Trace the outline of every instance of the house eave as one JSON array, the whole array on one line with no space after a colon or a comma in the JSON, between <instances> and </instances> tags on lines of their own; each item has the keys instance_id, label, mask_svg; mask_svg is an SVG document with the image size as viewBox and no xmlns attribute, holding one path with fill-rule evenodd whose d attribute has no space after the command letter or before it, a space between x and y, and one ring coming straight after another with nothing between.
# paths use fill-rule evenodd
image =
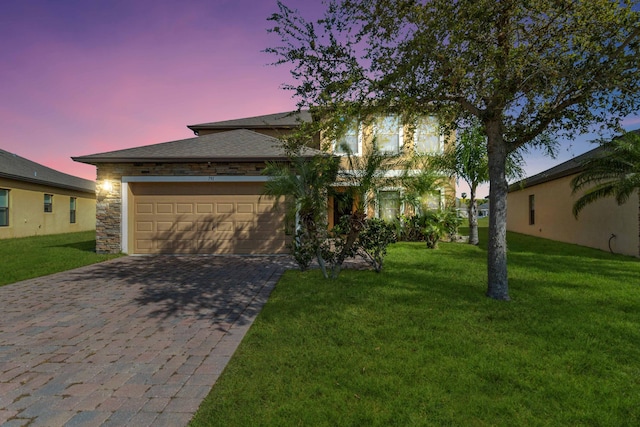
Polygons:
<instances>
[{"instance_id":1,"label":"house eave","mask_svg":"<svg viewBox=\"0 0 640 427\"><path fill-rule=\"evenodd\" d=\"M155 157L119 157L97 158L73 157L74 161L93 165L113 163L211 163L246 162L286 161L290 158L284 155L282 156L239 157L188 157L175 158Z\"/></svg>"},{"instance_id":2,"label":"house eave","mask_svg":"<svg viewBox=\"0 0 640 427\"><path fill-rule=\"evenodd\" d=\"M95 189L91 189L75 186L52 182L35 178L26 177L18 175L9 174L0 172L0 178L10 179L11 180L31 183L50 187L63 189L77 191L89 194L95 194Z\"/></svg>"}]
</instances>

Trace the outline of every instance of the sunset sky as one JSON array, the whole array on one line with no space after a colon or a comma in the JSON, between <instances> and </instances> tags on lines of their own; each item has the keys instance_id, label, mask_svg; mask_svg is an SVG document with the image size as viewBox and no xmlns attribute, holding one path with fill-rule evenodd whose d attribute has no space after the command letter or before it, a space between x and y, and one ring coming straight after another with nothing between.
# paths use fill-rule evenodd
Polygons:
<instances>
[{"instance_id":1,"label":"sunset sky","mask_svg":"<svg viewBox=\"0 0 640 427\"><path fill-rule=\"evenodd\" d=\"M276 0L188 0L170 1L148 0L2 0L0 7L0 148L63 172L89 179L95 179L95 167L73 162L72 157L192 137L193 133L185 125L266 114L296 109L291 93L279 87L290 80L288 69L268 65L275 58L261 51L279 41L266 31L270 23L266 20L276 9ZM558 160L544 159L536 153L528 162L527 172L536 173L593 147L582 138L577 142L563 144ZM323 7L320 1L288 0L286 4L303 11L305 16L317 16ZM623 123L627 130L640 128L640 117L630 117Z\"/></svg>"}]
</instances>

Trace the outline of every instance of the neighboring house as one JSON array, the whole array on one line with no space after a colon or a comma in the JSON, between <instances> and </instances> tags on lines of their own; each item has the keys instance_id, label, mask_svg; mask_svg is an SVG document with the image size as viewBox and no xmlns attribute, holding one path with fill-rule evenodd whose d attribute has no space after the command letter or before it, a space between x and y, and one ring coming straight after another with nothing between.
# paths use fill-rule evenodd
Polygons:
<instances>
[{"instance_id":1,"label":"neighboring house","mask_svg":"<svg viewBox=\"0 0 640 427\"><path fill-rule=\"evenodd\" d=\"M197 136L193 138L73 158L77 161L97 166L97 211L96 218L97 252L121 252L133 254L171 253L216 253L265 254L286 252L290 237L285 232L283 211L274 205L274 200L263 195L264 184L268 178L262 174L267 161L289 161L280 140L304 123L313 120L308 111L275 114L188 126ZM364 126L356 123L341 141L325 144L335 155L343 155L340 148L346 141L354 155L361 155L369 149L374 133L384 144L384 151L442 151L444 143L432 121L418 124L413 136L393 117L376 125ZM375 210L371 214L385 218L390 218L402 213L401 188L391 187L379 191ZM308 156L323 154L320 135L316 135L301 155ZM333 198L328 201L330 222L348 207L348 203L336 203ZM445 196L443 190L436 198L439 205Z\"/></svg>"},{"instance_id":2,"label":"neighboring house","mask_svg":"<svg viewBox=\"0 0 640 427\"><path fill-rule=\"evenodd\" d=\"M489 215L489 201L478 206L478 217L481 218L488 217Z\"/></svg>"},{"instance_id":3,"label":"neighboring house","mask_svg":"<svg viewBox=\"0 0 640 427\"><path fill-rule=\"evenodd\" d=\"M616 253L639 257L639 201L637 191L624 205L618 205L613 197L601 199L585 207L576 220L572 213L572 208L579 195L572 195L571 181L582 169L582 163L587 159L601 154L603 149L599 147L559 165L510 186L508 197L507 229L516 232L595 248Z\"/></svg>"},{"instance_id":4,"label":"neighboring house","mask_svg":"<svg viewBox=\"0 0 640 427\"><path fill-rule=\"evenodd\" d=\"M91 230L95 229L95 182L65 174L0 149L0 239Z\"/></svg>"}]
</instances>

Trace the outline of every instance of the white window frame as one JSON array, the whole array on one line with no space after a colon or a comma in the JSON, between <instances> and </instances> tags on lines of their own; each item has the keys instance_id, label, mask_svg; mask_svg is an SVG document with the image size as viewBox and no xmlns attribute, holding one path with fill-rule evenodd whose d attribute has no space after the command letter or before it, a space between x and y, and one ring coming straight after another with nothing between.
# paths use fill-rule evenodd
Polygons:
<instances>
[{"instance_id":1,"label":"white window frame","mask_svg":"<svg viewBox=\"0 0 640 427\"><path fill-rule=\"evenodd\" d=\"M439 205L437 209L438 210L444 209L446 200L445 199L445 190L443 187L439 187L435 189L434 189L433 193L438 193L438 195L434 194L432 195L435 197L439 197Z\"/></svg>"},{"instance_id":2,"label":"white window frame","mask_svg":"<svg viewBox=\"0 0 640 427\"><path fill-rule=\"evenodd\" d=\"M378 143L378 148L381 153L393 155L400 154L402 151L404 144L404 126L399 116L395 115L379 116L374 120L373 127L373 137L375 141L377 138L379 129L381 126L379 122L383 120L391 119L395 120L397 124L398 134L398 146L396 152L383 151Z\"/></svg>"},{"instance_id":3,"label":"white window frame","mask_svg":"<svg viewBox=\"0 0 640 427\"><path fill-rule=\"evenodd\" d=\"M401 187L384 187L376 191L375 206L375 210L374 214L375 218L382 219L380 215L380 199L379 194L382 192L394 192L398 193L399 201L400 203L398 215L403 215L405 211L405 204L402 198L404 189Z\"/></svg>"},{"instance_id":4,"label":"white window frame","mask_svg":"<svg viewBox=\"0 0 640 427\"><path fill-rule=\"evenodd\" d=\"M362 144L363 135L362 134L362 126L360 122L354 119L353 124L357 135L357 151L350 154L357 156L361 156L363 151ZM339 156L347 156L349 153L338 151L339 146L338 140L332 140L332 154ZM347 129L347 132L351 127L350 125ZM343 137L347 135L348 132L343 135Z\"/></svg>"},{"instance_id":5,"label":"white window frame","mask_svg":"<svg viewBox=\"0 0 640 427\"><path fill-rule=\"evenodd\" d=\"M54 195L49 193L45 193L44 196L44 205L43 203L44 209L44 213L53 213L53 203ZM47 196L49 196L49 201L47 204ZM48 206L49 210L46 210Z\"/></svg>"},{"instance_id":6,"label":"white window frame","mask_svg":"<svg viewBox=\"0 0 640 427\"><path fill-rule=\"evenodd\" d=\"M438 148L437 152L424 152L418 149L417 139L418 129L423 123L420 123L420 121L416 121L414 124L413 139L414 152L418 154L442 154L444 151L444 135L440 133L438 140ZM423 117L422 120L429 119L434 121L434 125L437 131L439 125L437 119L432 116L427 117Z\"/></svg>"}]
</instances>

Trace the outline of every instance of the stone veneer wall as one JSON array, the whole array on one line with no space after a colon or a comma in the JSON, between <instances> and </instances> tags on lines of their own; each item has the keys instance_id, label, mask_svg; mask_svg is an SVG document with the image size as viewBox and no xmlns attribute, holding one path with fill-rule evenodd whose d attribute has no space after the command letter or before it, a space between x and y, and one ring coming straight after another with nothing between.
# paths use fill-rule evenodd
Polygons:
<instances>
[{"instance_id":1,"label":"stone veneer wall","mask_svg":"<svg viewBox=\"0 0 640 427\"><path fill-rule=\"evenodd\" d=\"M265 166L264 162L231 162L227 163L126 163L112 164L97 164L96 237L96 253L119 253L121 249L121 226L122 194L121 177L126 176L214 176L218 175L231 176L260 176ZM109 180L112 185L112 191L106 192L102 186L105 180Z\"/></svg>"}]
</instances>

